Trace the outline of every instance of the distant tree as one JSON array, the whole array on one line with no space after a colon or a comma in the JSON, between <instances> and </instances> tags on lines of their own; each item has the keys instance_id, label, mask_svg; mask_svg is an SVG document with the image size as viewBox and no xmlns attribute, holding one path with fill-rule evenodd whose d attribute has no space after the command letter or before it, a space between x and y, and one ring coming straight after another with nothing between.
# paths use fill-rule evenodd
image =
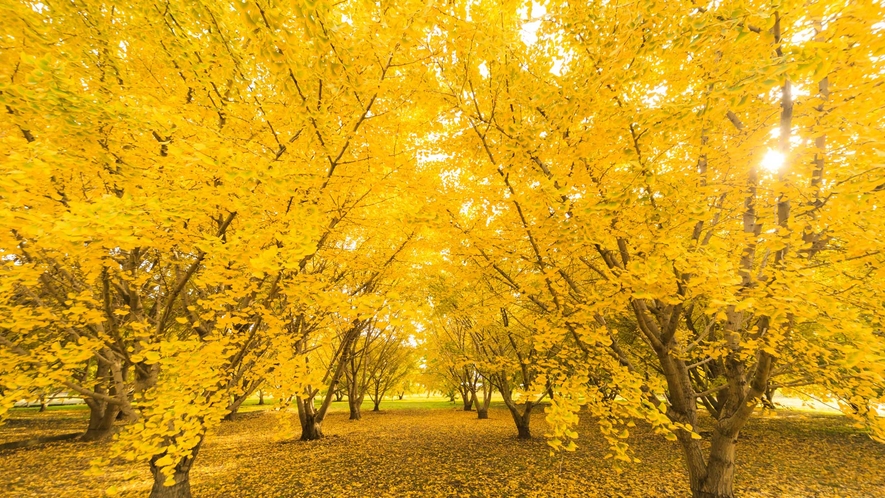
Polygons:
<instances>
[{"instance_id":1,"label":"distant tree","mask_svg":"<svg viewBox=\"0 0 885 498\"><path fill-rule=\"evenodd\" d=\"M388 333L384 334L378 346L371 351L367 363L367 367L370 372L368 394L373 403L373 411L379 411L381 402L386 395L398 387L404 389L397 394L400 400L408 386L403 386L408 376L412 374L416 367L416 356L414 348L407 342L408 338L401 335L395 326Z\"/></svg>"}]
</instances>

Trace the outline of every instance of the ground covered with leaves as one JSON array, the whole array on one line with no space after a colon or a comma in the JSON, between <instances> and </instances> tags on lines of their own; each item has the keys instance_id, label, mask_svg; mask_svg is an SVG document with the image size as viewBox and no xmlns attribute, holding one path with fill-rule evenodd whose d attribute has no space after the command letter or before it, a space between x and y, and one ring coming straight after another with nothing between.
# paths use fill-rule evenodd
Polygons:
<instances>
[{"instance_id":1,"label":"ground covered with leaves","mask_svg":"<svg viewBox=\"0 0 885 498\"><path fill-rule=\"evenodd\" d=\"M606 449L591 420L583 420L579 450L552 456L542 436L546 428L542 412L536 415L532 425L537 439L518 442L509 412L499 407L491 409L489 420L477 420L476 415L444 403L391 402L381 413L365 412L362 421L350 422L343 406L330 413L325 423L326 439L307 443L289 439L287 432L298 428L294 415L266 410L245 412L237 421L224 423L206 442L191 474L193 494L199 496L541 496L681 497L688 495L687 479L677 445L638 426L629 439L641 463L632 464L619 474L604 457ZM738 444L736 488L740 496L815 497L885 497L885 445L877 445L840 416L782 410L776 414L752 419ZM100 478L84 476L90 461L105 454L108 443L63 442L0 452L0 477L3 496L101 496L113 485L122 496L146 496L151 488L147 466L115 461ZM0 428L0 443L83 430L86 410L62 409L39 414L34 411L16 411L6 425Z\"/></svg>"}]
</instances>

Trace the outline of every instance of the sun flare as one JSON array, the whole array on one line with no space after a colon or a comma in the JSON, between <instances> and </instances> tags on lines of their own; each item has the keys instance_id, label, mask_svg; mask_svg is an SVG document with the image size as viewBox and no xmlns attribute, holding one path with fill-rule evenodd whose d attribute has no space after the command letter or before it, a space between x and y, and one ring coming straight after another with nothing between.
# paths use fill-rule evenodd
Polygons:
<instances>
[{"instance_id":1,"label":"sun flare","mask_svg":"<svg viewBox=\"0 0 885 498\"><path fill-rule=\"evenodd\" d=\"M771 173L777 173L783 165L786 157L780 152L769 149L766 153L761 162L761 165L763 169Z\"/></svg>"}]
</instances>

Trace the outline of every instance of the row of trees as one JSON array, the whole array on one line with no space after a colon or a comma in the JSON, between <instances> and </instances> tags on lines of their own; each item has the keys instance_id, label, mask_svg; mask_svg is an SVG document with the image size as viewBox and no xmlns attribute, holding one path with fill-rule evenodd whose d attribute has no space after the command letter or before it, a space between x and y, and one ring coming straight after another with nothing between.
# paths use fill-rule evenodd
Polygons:
<instances>
[{"instance_id":1,"label":"row of trees","mask_svg":"<svg viewBox=\"0 0 885 498\"><path fill-rule=\"evenodd\" d=\"M113 4L90 0L76 3L8 4L0 54L0 100L4 106L0 187L0 418L18 400L59 386L80 394L91 407L87 438L105 437L118 417L128 421L109 456L147 462L156 477L152 496L188 496L188 475L207 432L260 388L296 407L304 440L318 439L335 391L346 390L354 419L366 394L375 402L415 364L411 336L423 329L425 364L484 417L494 388L502 396L521 437L529 437L532 408L546 398L552 447L573 449L578 412L595 417L616 461L632 461L625 426L640 418L680 444L695 497L733 497L735 442L762 397L773 389L799 385L839 400L846 413L882 439L885 425L875 410L885 395L883 282L885 227L876 212L885 194L882 160L885 109L879 96L885 66L881 3L723 1L708 5L648 1L577 5L567 2L319 2L297 6L272 2ZM701 409L715 421L708 449L695 429Z\"/></svg>"},{"instance_id":2,"label":"row of trees","mask_svg":"<svg viewBox=\"0 0 885 498\"><path fill-rule=\"evenodd\" d=\"M533 410L546 397L552 397L551 385L545 382L544 358L533 345L532 329L521 322L520 318L502 306L498 316L491 302L492 294L484 289L470 289L449 279L443 278L431 285L431 299L435 316L427 342L426 368L429 374L436 376L444 390L460 394L465 412L476 408L479 419L486 419L493 394L497 391L512 416L520 439L531 439L530 421Z\"/></svg>"}]
</instances>

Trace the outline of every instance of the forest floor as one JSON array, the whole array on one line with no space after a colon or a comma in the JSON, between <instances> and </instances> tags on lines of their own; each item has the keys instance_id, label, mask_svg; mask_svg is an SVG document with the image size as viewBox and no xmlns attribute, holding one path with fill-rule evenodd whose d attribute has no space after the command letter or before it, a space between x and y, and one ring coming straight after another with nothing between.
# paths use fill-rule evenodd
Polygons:
<instances>
[{"instance_id":1,"label":"forest floor","mask_svg":"<svg viewBox=\"0 0 885 498\"><path fill-rule=\"evenodd\" d=\"M640 427L631 430L630 444L641 463L630 464L619 475L604 457L607 450L592 420L581 420L579 449L551 456L543 436L546 428L543 413L536 413L531 424L536 440L517 441L512 420L504 408L492 406L489 420L477 420L476 413L464 411L444 401L385 401L382 412L364 411L361 422L348 421L346 403L335 403L324 424L325 439L308 443L297 441L297 416L253 406L235 421L222 424L206 441L190 475L194 497L379 496L519 496L688 497L687 477L677 445ZM885 497L885 446L874 442L839 415L780 409L776 414L755 417L742 434L738 445L736 487L740 497ZM108 443L62 442L0 452L0 496L102 497L112 485L123 496L147 496L151 484L147 465L114 461L100 478L83 476L91 460L106 454ZM60 407L40 414L33 410L14 410L11 419L0 428L0 443L83 430L88 412L82 408Z\"/></svg>"}]
</instances>

